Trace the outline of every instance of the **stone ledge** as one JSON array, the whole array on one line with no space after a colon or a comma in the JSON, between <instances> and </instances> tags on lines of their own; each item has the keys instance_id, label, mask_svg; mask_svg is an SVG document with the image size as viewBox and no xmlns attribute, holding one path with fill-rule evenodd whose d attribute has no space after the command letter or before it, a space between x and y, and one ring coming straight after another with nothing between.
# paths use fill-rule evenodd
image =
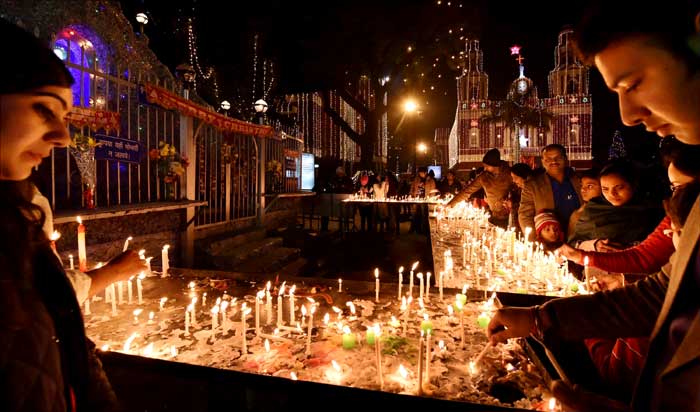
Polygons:
<instances>
[{"instance_id":1,"label":"stone ledge","mask_svg":"<svg viewBox=\"0 0 700 412\"><path fill-rule=\"evenodd\" d=\"M153 212L158 212L174 210L207 205L208 201L203 201L182 200L180 201L143 203L124 205L88 210L76 210L58 211L54 216L54 224L75 222L78 215L84 221L102 219Z\"/></svg>"}]
</instances>

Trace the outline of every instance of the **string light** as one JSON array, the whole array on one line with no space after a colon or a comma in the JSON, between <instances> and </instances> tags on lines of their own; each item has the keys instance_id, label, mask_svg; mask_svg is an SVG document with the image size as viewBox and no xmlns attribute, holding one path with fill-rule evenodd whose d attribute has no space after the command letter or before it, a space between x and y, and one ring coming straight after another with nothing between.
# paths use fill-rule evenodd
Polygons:
<instances>
[{"instance_id":1,"label":"string light","mask_svg":"<svg viewBox=\"0 0 700 412\"><path fill-rule=\"evenodd\" d=\"M189 55L190 65L196 70L193 86L195 92L197 89L197 74L205 80L211 80L214 90L214 97L217 102L219 101L219 89L215 71L214 71L213 67L209 67L205 72L200 65L197 47L196 36L194 32L194 25L193 18L189 17L187 21Z\"/></svg>"}]
</instances>

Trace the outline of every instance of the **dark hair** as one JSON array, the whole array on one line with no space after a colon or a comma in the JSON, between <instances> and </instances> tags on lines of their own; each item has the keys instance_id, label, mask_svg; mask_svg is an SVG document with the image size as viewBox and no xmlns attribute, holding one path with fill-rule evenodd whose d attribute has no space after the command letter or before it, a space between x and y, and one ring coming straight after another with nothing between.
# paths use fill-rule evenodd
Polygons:
<instances>
[{"instance_id":1,"label":"dark hair","mask_svg":"<svg viewBox=\"0 0 700 412\"><path fill-rule=\"evenodd\" d=\"M625 160L619 159L608 163L600 172L597 176L600 178L611 175L616 175L620 177L632 186L633 189L636 193L639 182L639 172L633 164Z\"/></svg>"},{"instance_id":2,"label":"dark hair","mask_svg":"<svg viewBox=\"0 0 700 412\"><path fill-rule=\"evenodd\" d=\"M592 169L583 170L579 172L579 176L581 179L586 178L588 178L598 180L599 178L599 174L600 172L596 169L594 168L590 168Z\"/></svg>"},{"instance_id":3,"label":"dark hair","mask_svg":"<svg viewBox=\"0 0 700 412\"><path fill-rule=\"evenodd\" d=\"M558 150L563 157L567 157L566 150L564 146L560 144L549 144L543 148L541 154L545 154L543 153L549 150Z\"/></svg>"},{"instance_id":4,"label":"dark hair","mask_svg":"<svg viewBox=\"0 0 700 412\"><path fill-rule=\"evenodd\" d=\"M5 20L0 17L0 37L8 40L5 45L3 53L7 56L12 56L12 64L0 65L0 94L15 94L45 86L69 87L74 83L74 79L61 60L48 48L47 44L21 28Z\"/></svg>"},{"instance_id":5,"label":"dark hair","mask_svg":"<svg viewBox=\"0 0 700 412\"><path fill-rule=\"evenodd\" d=\"M682 142L674 137L666 137L661 142L659 149L663 164L667 169L672 162L676 168L684 174L695 177L700 176L700 151L700 145L689 145Z\"/></svg>"},{"instance_id":6,"label":"dark hair","mask_svg":"<svg viewBox=\"0 0 700 412\"><path fill-rule=\"evenodd\" d=\"M574 31L574 43L579 58L591 66L595 55L606 49L610 45L630 37L639 36L649 36L658 47L665 49L688 64L692 72L700 69L700 57L688 45L689 36L695 35L694 19L700 9L696 0L677 0L663 3L656 7L645 7L636 0L594 0L587 5L583 15Z\"/></svg>"},{"instance_id":7,"label":"dark hair","mask_svg":"<svg viewBox=\"0 0 700 412\"><path fill-rule=\"evenodd\" d=\"M531 167L527 164L523 163L516 163L511 167L510 171L517 176L522 177L520 178L526 179L530 176L531 176L533 172Z\"/></svg>"},{"instance_id":8,"label":"dark hair","mask_svg":"<svg viewBox=\"0 0 700 412\"><path fill-rule=\"evenodd\" d=\"M422 172L426 172L426 174L428 170L426 166L420 166L422 167L418 167L417 171L418 173Z\"/></svg>"},{"instance_id":9,"label":"dark hair","mask_svg":"<svg viewBox=\"0 0 700 412\"><path fill-rule=\"evenodd\" d=\"M688 216L696 200L700 194L700 181L694 180L686 184L679 186L668 201L664 202L664 207L672 223L678 228L683 227L685 224Z\"/></svg>"}]
</instances>

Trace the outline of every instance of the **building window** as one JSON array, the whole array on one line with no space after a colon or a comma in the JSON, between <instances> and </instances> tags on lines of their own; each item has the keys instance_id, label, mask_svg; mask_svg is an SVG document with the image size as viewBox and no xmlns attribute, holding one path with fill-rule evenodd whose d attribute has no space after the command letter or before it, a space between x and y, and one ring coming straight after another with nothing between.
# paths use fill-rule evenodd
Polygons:
<instances>
[{"instance_id":1,"label":"building window","mask_svg":"<svg viewBox=\"0 0 700 412\"><path fill-rule=\"evenodd\" d=\"M75 81L72 87L74 105L104 109L106 103L104 75L106 64L106 49L100 38L90 30L82 26L69 26L58 32L53 45L53 52L64 61Z\"/></svg>"},{"instance_id":2,"label":"building window","mask_svg":"<svg viewBox=\"0 0 700 412\"><path fill-rule=\"evenodd\" d=\"M480 147L479 146L478 142L479 132L479 128L470 128L469 131L469 147L474 148Z\"/></svg>"}]
</instances>

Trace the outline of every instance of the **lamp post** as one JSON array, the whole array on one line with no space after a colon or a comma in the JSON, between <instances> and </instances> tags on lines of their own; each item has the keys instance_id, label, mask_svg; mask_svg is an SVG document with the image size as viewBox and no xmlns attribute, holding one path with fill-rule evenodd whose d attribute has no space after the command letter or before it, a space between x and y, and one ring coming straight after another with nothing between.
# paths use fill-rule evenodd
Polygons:
<instances>
[{"instance_id":1,"label":"lamp post","mask_svg":"<svg viewBox=\"0 0 700 412\"><path fill-rule=\"evenodd\" d=\"M140 12L136 14L136 20L140 25L140 32L143 36L144 32L144 26L149 22L148 17L146 13Z\"/></svg>"},{"instance_id":2,"label":"lamp post","mask_svg":"<svg viewBox=\"0 0 700 412\"><path fill-rule=\"evenodd\" d=\"M258 224L263 226L265 213L265 182L266 150L265 141L261 136L257 137L258 149L258 167L259 171L258 182L259 204L258 213ZM263 126L264 123L264 115L268 109L268 104L263 99L259 99L254 103L253 107L258 117L258 123Z\"/></svg>"},{"instance_id":3,"label":"lamp post","mask_svg":"<svg viewBox=\"0 0 700 412\"><path fill-rule=\"evenodd\" d=\"M420 152L421 154L425 154L427 151L427 146L425 143L421 142L421 143L416 144L414 151L414 156L417 166L417 153Z\"/></svg>"},{"instance_id":4,"label":"lamp post","mask_svg":"<svg viewBox=\"0 0 700 412\"><path fill-rule=\"evenodd\" d=\"M231 107L231 103L226 100L225 100L221 102L220 106L226 116L228 116L228 111Z\"/></svg>"},{"instance_id":5,"label":"lamp post","mask_svg":"<svg viewBox=\"0 0 700 412\"><path fill-rule=\"evenodd\" d=\"M414 100L409 99L404 102L404 111L405 115L411 116L413 113L417 112L418 107ZM415 173L417 170L417 156L415 148L417 144L417 136L415 130L413 130L414 155L414 161L413 168Z\"/></svg>"}]
</instances>

